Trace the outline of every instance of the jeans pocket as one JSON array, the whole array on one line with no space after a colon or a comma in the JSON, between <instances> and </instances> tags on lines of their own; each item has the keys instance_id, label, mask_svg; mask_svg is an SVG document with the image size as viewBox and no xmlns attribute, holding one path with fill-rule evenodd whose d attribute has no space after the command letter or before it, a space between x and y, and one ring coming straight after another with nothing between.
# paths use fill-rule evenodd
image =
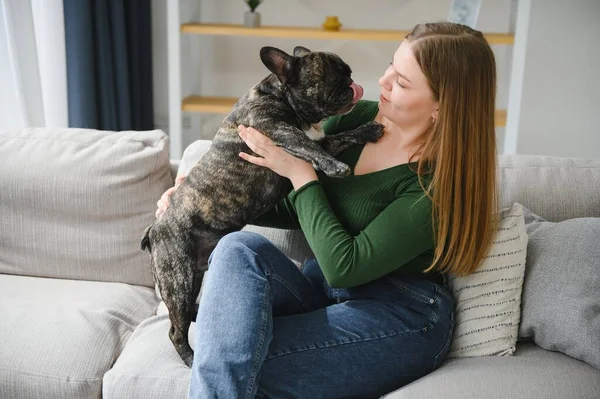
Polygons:
<instances>
[{"instance_id":1,"label":"jeans pocket","mask_svg":"<svg viewBox=\"0 0 600 399\"><path fill-rule=\"evenodd\" d=\"M383 277L390 283L403 293L420 302L431 305L435 303L436 293L437 289L435 283L427 280L420 280L407 278L393 277L388 275Z\"/></svg>"}]
</instances>

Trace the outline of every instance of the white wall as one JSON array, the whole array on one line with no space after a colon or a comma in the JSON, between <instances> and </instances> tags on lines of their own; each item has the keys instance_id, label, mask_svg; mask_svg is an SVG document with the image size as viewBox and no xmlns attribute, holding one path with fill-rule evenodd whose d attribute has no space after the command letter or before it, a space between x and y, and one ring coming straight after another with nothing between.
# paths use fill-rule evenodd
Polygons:
<instances>
[{"instance_id":1,"label":"white wall","mask_svg":"<svg viewBox=\"0 0 600 399\"><path fill-rule=\"evenodd\" d=\"M353 78L364 87L366 100L379 98L378 79L388 65L399 42L333 41L320 40L182 35L182 95L197 94L209 95L240 96L267 74L267 70L262 64L258 55L259 49L265 45L275 46L289 52L298 44L314 50L334 51L347 61L354 71ZM372 0L368 1L344 0L265 0L258 10L262 16L262 24L270 25L320 26L327 15L337 15L345 28L411 29L417 23L443 20L447 18L451 0ZM168 131L166 21L166 0L153 0L153 51L155 120L158 128ZM241 23L246 6L243 0L180 0L182 22L197 20L219 23ZM484 0L481 9L477 29L489 32L510 32L513 0ZM184 146L197 139L212 137L224 115L196 114L184 114ZM498 45L494 47L498 68L498 90L497 107L507 108L508 84L512 46ZM499 147L502 143L503 129L498 129Z\"/></svg>"},{"instance_id":2,"label":"white wall","mask_svg":"<svg viewBox=\"0 0 600 399\"><path fill-rule=\"evenodd\" d=\"M600 42L600 0L532 0L525 60L524 81L516 151L518 153L581 157L600 158Z\"/></svg>"}]
</instances>

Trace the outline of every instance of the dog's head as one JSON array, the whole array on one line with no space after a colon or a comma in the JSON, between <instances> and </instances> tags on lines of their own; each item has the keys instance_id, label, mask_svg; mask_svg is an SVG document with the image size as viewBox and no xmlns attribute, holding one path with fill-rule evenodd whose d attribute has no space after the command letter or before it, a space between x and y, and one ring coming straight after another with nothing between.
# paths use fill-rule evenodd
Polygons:
<instances>
[{"instance_id":1,"label":"dog's head","mask_svg":"<svg viewBox=\"0 0 600 399\"><path fill-rule=\"evenodd\" d=\"M349 112L362 96L363 88L352 81L350 68L338 55L327 52L313 52L303 47L298 46L294 48L293 55L288 54L281 50L273 47L263 47L260 52L261 60L270 71L278 78L297 112L311 123L316 123L330 116Z\"/></svg>"}]
</instances>

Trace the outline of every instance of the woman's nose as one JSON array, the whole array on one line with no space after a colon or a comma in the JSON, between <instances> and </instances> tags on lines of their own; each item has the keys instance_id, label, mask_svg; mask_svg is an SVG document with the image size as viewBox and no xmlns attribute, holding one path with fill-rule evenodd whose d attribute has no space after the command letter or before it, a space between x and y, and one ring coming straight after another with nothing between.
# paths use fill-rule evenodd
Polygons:
<instances>
[{"instance_id":1,"label":"woman's nose","mask_svg":"<svg viewBox=\"0 0 600 399\"><path fill-rule=\"evenodd\" d=\"M388 92L391 88L391 84L389 84L385 74L379 78L379 85L386 90L388 90Z\"/></svg>"}]
</instances>

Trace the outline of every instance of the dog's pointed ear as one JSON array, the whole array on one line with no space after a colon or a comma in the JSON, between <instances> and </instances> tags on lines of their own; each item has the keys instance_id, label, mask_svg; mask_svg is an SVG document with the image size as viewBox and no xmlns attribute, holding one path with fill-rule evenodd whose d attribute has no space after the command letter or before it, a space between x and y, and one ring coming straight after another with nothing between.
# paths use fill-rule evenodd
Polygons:
<instances>
[{"instance_id":1,"label":"dog's pointed ear","mask_svg":"<svg viewBox=\"0 0 600 399\"><path fill-rule=\"evenodd\" d=\"M310 50L304 47L300 46L296 46L293 51L293 55L297 57L299 57L311 52Z\"/></svg>"},{"instance_id":2,"label":"dog's pointed ear","mask_svg":"<svg viewBox=\"0 0 600 399\"><path fill-rule=\"evenodd\" d=\"M275 74L283 84L287 81L289 72L291 71L291 66L293 59L293 57L281 50L273 47L266 46L260 49L260 57L263 63L271 72Z\"/></svg>"}]
</instances>

